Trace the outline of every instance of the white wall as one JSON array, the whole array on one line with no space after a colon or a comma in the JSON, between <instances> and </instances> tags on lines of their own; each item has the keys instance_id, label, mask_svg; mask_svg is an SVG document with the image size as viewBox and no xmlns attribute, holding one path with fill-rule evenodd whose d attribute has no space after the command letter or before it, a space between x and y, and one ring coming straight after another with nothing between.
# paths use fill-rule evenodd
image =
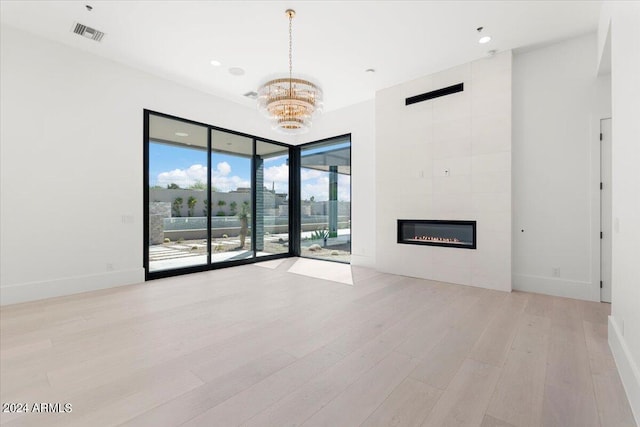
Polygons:
<instances>
[{"instance_id":1,"label":"white wall","mask_svg":"<svg viewBox=\"0 0 640 427\"><path fill-rule=\"evenodd\" d=\"M601 40L611 27L612 127L612 158L613 216L612 314L609 319L609 342L636 421L640 424L640 265L638 253L638 243L640 239L640 53L640 2L604 2L600 30ZM600 54L606 50L603 45Z\"/></svg>"},{"instance_id":2,"label":"white wall","mask_svg":"<svg viewBox=\"0 0 640 427\"><path fill-rule=\"evenodd\" d=\"M1 32L1 146L0 296L4 304L139 282L143 281L143 108L150 109L272 139L284 139L270 129L268 123L254 110L198 92L102 58L76 50L3 25Z\"/></svg>"},{"instance_id":3,"label":"white wall","mask_svg":"<svg viewBox=\"0 0 640 427\"><path fill-rule=\"evenodd\" d=\"M515 289L596 301L600 301L599 202L599 119L611 117L609 76L596 77L597 38L595 33L542 48L514 55L513 77L513 285Z\"/></svg>"},{"instance_id":4,"label":"white wall","mask_svg":"<svg viewBox=\"0 0 640 427\"><path fill-rule=\"evenodd\" d=\"M511 291L511 55L510 50L490 58L479 60L380 91L376 94L376 202L377 266L382 271L460 284ZM477 220L477 250L396 244L396 219ZM452 85L464 81L465 91L407 106L404 98ZM446 177L445 168L451 172Z\"/></svg>"},{"instance_id":5,"label":"white wall","mask_svg":"<svg viewBox=\"0 0 640 427\"><path fill-rule=\"evenodd\" d=\"M310 142L350 133L352 146L351 184L352 188L352 252L351 261L352 265L375 267L376 263L375 204L376 199L375 176L375 104L372 100L324 114L315 120L310 132L296 137L294 143Z\"/></svg>"}]
</instances>

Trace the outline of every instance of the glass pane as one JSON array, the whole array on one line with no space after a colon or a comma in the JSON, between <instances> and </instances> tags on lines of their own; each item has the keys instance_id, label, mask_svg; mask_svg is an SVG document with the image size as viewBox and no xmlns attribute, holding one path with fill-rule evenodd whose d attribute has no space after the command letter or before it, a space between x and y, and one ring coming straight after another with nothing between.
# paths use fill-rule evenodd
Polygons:
<instances>
[{"instance_id":1,"label":"glass pane","mask_svg":"<svg viewBox=\"0 0 640 427\"><path fill-rule=\"evenodd\" d=\"M173 119L150 115L149 130L149 272L207 264L206 194L207 174L207 128Z\"/></svg>"},{"instance_id":2,"label":"glass pane","mask_svg":"<svg viewBox=\"0 0 640 427\"><path fill-rule=\"evenodd\" d=\"M212 263L250 258L253 258L252 237L252 205L251 172L253 149L253 139L222 131L212 130L211 137L212 145L211 162L212 168L211 175L212 189L211 193L212 225Z\"/></svg>"},{"instance_id":3,"label":"glass pane","mask_svg":"<svg viewBox=\"0 0 640 427\"><path fill-rule=\"evenodd\" d=\"M301 149L301 256L344 262L350 262L351 244L351 211L350 204L351 196L350 173L351 160L350 147L350 139L342 137L316 144L311 144Z\"/></svg>"},{"instance_id":4,"label":"glass pane","mask_svg":"<svg viewBox=\"0 0 640 427\"><path fill-rule=\"evenodd\" d=\"M257 140L255 165L256 171L256 223L255 242L257 256L262 256L289 252L289 202L288 198L289 188L289 148L278 145Z\"/></svg>"}]
</instances>

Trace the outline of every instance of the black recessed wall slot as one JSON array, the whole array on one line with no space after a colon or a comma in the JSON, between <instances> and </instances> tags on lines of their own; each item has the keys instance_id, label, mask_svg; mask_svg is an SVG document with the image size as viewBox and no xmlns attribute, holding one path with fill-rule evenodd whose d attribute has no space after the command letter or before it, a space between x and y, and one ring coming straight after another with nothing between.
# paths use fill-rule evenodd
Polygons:
<instances>
[{"instance_id":1,"label":"black recessed wall slot","mask_svg":"<svg viewBox=\"0 0 640 427\"><path fill-rule=\"evenodd\" d=\"M460 83L451 86L439 89L411 97L405 99L405 105L409 105L428 100L444 96L463 91L464 89L464 83Z\"/></svg>"}]
</instances>

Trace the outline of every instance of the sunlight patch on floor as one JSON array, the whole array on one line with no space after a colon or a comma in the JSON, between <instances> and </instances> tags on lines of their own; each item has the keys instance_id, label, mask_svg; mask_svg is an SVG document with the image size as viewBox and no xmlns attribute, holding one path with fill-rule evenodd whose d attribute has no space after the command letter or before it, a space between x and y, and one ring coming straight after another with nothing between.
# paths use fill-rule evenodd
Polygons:
<instances>
[{"instance_id":1,"label":"sunlight patch on floor","mask_svg":"<svg viewBox=\"0 0 640 427\"><path fill-rule=\"evenodd\" d=\"M255 266L272 269L276 269L287 259L285 258L281 259L277 259L275 260L256 262Z\"/></svg>"},{"instance_id":2,"label":"sunlight patch on floor","mask_svg":"<svg viewBox=\"0 0 640 427\"><path fill-rule=\"evenodd\" d=\"M353 280L351 270L351 266L348 264L325 261L301 258L300 258L289 268L288 272L321 279L352 285L353 285Z\"/></svg>"}]
</instances>

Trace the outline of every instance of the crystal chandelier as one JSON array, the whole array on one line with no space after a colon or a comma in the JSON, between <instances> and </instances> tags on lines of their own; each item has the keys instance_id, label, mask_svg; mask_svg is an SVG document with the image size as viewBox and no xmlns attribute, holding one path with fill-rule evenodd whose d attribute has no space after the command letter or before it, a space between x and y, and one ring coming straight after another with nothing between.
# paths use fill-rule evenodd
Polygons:
<instances>
[{"instance_id":1,"label":"crystal chandelier","mask_svg":"<svg viewBox=\"0 0 640 427\"><path fill-rule=\"evenodd\" d=\"M274 129L287 133L302 133L308 130L312 123L313 112L322 110L322 90L318 86L307 80L293 77L292 68L292 21L295 14L294 10L288 9L285 13L289 20L289 76L271 80L262 85L258 90L258 107L263 114L270 118Z\"/></svg>"}]
</instances>

